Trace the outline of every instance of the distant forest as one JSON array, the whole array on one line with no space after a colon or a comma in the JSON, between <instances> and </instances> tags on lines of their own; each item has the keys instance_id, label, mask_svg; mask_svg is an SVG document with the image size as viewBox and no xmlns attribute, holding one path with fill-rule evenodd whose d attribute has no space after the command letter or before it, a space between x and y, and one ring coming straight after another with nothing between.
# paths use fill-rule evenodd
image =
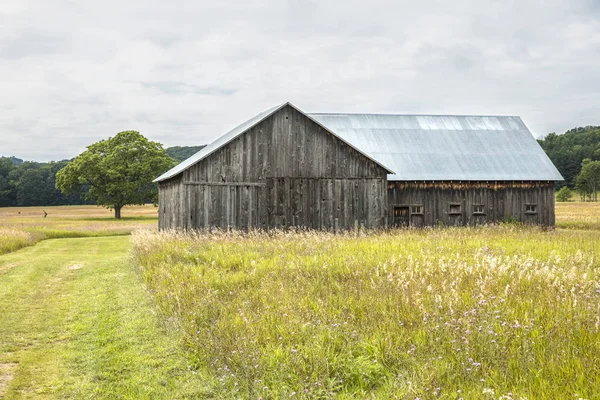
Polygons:
<instances>
[{"instance_id":1,"label":"distant forest","mask_svg":"<svg viewBox=\"0 0 600 400\"><path fill-rule=\"evenodd\" d=\"M0 207L13 206L28 206L41 205L45 206L66 205L95 204L94 202L87 202L85 198L86 190L79 194L65 195L55 188L56 173L68 164L69 160L44 163L23 160L15 157L0 157ZM168 155L180 162L190 157L205 146L177 146L165 149Z\"/></svg>"},{"instance_id":2,"label":"distant forest","mask_svg":"<svg viewBox=\"0 0 600 400\"><path fill-rule=\"evenodd\" d=\"M563 134L550 133L543 138L538 140L538 142L544 150L565 179L565 181L558 184L557 187L567 186L571 189L575 189L576 183L576 178L582 168L582 163L584 159L588 159L592 161L600 161L600 126L586 126L572 129Z\"/></svg>"}]
</instances>

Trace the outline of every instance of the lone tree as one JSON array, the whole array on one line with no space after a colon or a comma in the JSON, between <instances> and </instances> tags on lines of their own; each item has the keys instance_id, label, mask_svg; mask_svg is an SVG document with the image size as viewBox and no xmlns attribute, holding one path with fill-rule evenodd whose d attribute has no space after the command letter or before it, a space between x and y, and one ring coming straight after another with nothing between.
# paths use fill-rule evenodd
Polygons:
<instances>
[{"instance_id":1,"label":"lone tree","mask_svg":"<svg viewBox=\"0 0 600 400\"><path fill-rule=\"evenodd\" d=\"M86 198L110 209L114 209L115 218L120 218L122 207L128 205L141 205L147 202L157 203L157 186L152 183L153 179L172 167L176 162L167 155L161 144L147 139L137 131L124 131L111 138L94 143L57 173L56 178L56 187L65 194L80 193L82 188L89 188Z\"/></svg>"}]
</instances>

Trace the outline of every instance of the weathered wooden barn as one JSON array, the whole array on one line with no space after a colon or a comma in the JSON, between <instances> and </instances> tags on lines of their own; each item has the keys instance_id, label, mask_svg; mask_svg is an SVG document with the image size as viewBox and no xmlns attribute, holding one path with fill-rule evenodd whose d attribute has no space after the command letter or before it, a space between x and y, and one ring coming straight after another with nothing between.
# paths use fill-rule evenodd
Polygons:
<instances>
[{"instance_id":1,"label":"weathered wooden barn","mask_svg":"<svg viewBox=\"0 0 600 400\"><path fill-rule=\"evenodd\" d=\"M201 229L214 227L238 229L296 227L333 230L358 228L381 228L397 226L462 225L508 220L554 226L554 182L563 179L519 117L353 114L307 114L287 103L263 112L222 136L193 156L156 179L159 184L159 228Z\"/></svg>"}]
</instances>

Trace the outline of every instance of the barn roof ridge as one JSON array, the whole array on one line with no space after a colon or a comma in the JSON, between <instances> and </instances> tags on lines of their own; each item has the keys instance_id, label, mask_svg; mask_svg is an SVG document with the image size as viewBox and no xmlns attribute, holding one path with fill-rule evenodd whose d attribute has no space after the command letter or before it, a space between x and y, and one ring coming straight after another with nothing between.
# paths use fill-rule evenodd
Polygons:
<instances>
[{"instance_id":1,"label":"barn roof ridge","mask_svg":"<svg viewBox=\"0 0 600 400\"><path fill-rule=\"evenodd\" d=\"M356 116L362 115L369 116L388 116L411 117L472 117L495 118L516 118L523 119L518 115L508 115L500 114L496 115L490 114L433 114L411 113L396 113L392 112L388 113L384 112L371 113L349 112L309 112L308 115L316 115L339 116L349 115Z\"/></svg>"}]
</instances>

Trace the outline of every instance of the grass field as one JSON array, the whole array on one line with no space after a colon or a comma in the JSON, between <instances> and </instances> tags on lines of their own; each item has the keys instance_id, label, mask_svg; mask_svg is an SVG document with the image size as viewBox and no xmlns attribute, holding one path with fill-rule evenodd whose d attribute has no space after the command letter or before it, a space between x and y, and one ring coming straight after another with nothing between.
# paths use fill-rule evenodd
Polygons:
<instances>
[{"instance_id":1,"label":"grass field","mask_svg":"<svg viewBox=\"0 0 600 400\"><path fill-rule=\"evenodd\" d=\"M597 221L596 206L581 203L558 208L570 214L558 218L569 227L550 230L516 225L395 231L365 235L312 233L182 235L177 233L139 233L134 236L135 259L165 319L174 319L194 359L196 369L217 379L210 391L218 398L356 398L531 399L598 398L600 391L600 230L593 229Z\"/></svg>"},{"instance_id":2,"label":"grass field","mask_svg":"<svg viewBox=\"0 0 600 400\"><path fill-rule=\"evenodd\" d=\"M188 235L156 232L156 207L146 206L124 210L124 219L116 222L109 211L96 207L52 207L44 219L40 208L0 209L0 252L12 252L0 256L0 398L264 398L537 399L600 398L600 207L590 203L557 203L557 230L515 225L394 231L364 234L293 233ZM21 245L9 247L14 238L22 237ZM136 229L134 237L123 236Z\"/></svg>"},{"instance_id":3,"label":"grass field","mask_svg":"<svg viewBox=\"0 0 600 400\"><path fill-rule=\"evenodd\" d=\"M600 202L596 203L570 202L566 202L564 203L556 203L556 222L557 228L589 229L600 230Z\"/></svg>"},{"instance_id":4,"label":"grass field","mask_svg":"<svg viewBox=\"0 0 600 400\"><path fill-rule=\"evenodd\" d=\"M122 398L189 398L202 397L204 382L188 369L187 356L180 348L178 337L165 322L157 318L154 303L142 286L139 277L130 267L128 255L130 247L129 238L117 237L95 237L91 238L59 239L46 240L34 246L0 257L0 398L14 399L97 398L117 399Z\"/></svg>"},{"instance_id":5,"label":"grass field","mask_svg":"<svg viewBox=\"0 0 600 400\"><path fill-rule=\"evenodd\" d=\"M122 212L123 218L119 220L115 220L111 211L101 207L93 206L28 207L20 207L0 208L0 255L37 243L41 240L53 238L96 237L102 236L129 235L134 229L146 228L150 229L155 227L157 222L157 208L150 205L125 207ZM48 213L44 218L44 210Z\"/></svg>"}]
</instances>

